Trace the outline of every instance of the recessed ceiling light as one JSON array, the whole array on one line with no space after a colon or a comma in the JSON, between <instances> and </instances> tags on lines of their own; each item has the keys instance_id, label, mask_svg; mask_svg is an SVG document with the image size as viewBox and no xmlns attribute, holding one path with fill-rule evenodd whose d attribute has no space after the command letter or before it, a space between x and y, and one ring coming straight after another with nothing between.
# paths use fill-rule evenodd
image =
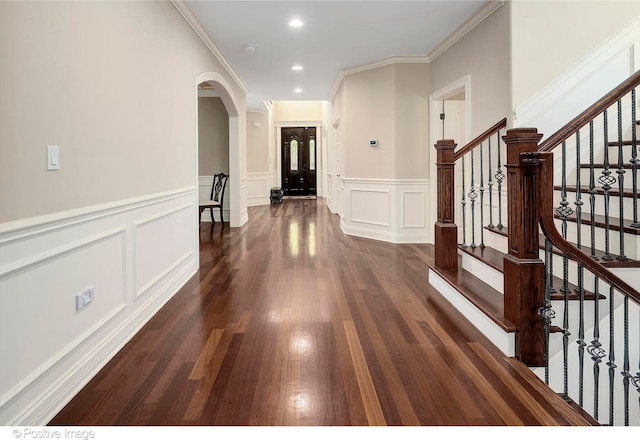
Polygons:
<instances>
[{"instance_id":1,"label":"recessed ceiling light","mask_svg":"<svg viewBox=\"0 0 640 440\"><path fill-rule=\"evenodd\" d=\"M303 26L303 22L299 19L295 18L297 19L293 19L289 22L289 26L292 27L296 28L301 27Z\"/></svg>"},{"instance_id":2,"label":"recessed ceiling light","mask_svg":"<svg viewBox=\"0 0 640 440\"><path fill-rule=\"evenodd\" d=\"M251 44L247 44L245 45L244 46L244 51L248 53L252 53L255 52L256 48L256 46Z\"/></svg>"},{"instance_id":3,"label":"recessed ceiling light","mask_svg":"<svg viewBox=\"0 0 640 440\"><path fill-rule=\"evenodd\" d=\"M292 65L292 70L296 71L300 71L303 70L303 66L299 65L294 65L293 67Z\"/></svg>"},{"instance_id":4,"label":"recessed ceiling light","mask_svg":"<svg viewBox=\"0 0 640 440\"><path fill-rule=\"evenodd\" d=\"M302 89L301 88L297 88L293 90L295 91L293 92L298 93L302 93Z\"/></svg>"}]
</instances>

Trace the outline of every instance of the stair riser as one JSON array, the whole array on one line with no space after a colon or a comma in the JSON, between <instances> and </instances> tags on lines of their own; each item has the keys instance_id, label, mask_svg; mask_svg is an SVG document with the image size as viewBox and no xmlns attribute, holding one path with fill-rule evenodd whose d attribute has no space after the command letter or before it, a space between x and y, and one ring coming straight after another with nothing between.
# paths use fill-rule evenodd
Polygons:
<instances>
[{"instance_id":1,"label":"stair riser","mask_svg":"<svg viewBox=\"0 0 640 440\"><path fill-rule=\"evenodd\" d=\"M499 292L503 294L504 285L502 273L492 268L475 258L463 252L462 253L462 268L474 274L484 282Z\"/></svg>"},{"instance_id":2,"label":"stair riser","mask_svg":"<svg viewBox=\"0 0 640 440\"><path fill-rule=\"evenodd\" d=\"M457 290L431 269L429 272L429 283L436 289L461 313L479 330L484 334L507 356L511 357L515 356L515 333L506 332L489 319L486 314L474 305Z\"/></svg>"}]
</instances>

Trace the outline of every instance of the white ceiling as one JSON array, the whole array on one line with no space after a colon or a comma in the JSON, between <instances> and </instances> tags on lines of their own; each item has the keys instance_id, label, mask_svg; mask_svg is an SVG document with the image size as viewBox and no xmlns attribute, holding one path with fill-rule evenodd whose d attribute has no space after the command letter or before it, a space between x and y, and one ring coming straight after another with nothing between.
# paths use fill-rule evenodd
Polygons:
<instances>
[{"instance_id":1,"label":"white ceiling","mask_svg":"<svg viewBox=\"0 0 640 440\"><path fill-rule=\"evenodd\" d=\"M329 100L341 75L354 69L393 58L414 57L418 60L426 61L434 57L445 42L453 40L498 2L475 0L412 0L373 1L355 0L329 1L237 1L198 0L184 2L180 7L186 5L197 22L191 24L201 28L231 66L248 92L247 107L255 109L264 109L263 101L290 100ZM287 23L294 18L300 18L305 24L299 28L290 28ZM243 49L248 44L256 46L255 52L249 54ZM303 71L295 72L290 68L295 64L303 65ZM302 88L302 93L294 93L294 88Z\"/></svg>"}]
</instances>

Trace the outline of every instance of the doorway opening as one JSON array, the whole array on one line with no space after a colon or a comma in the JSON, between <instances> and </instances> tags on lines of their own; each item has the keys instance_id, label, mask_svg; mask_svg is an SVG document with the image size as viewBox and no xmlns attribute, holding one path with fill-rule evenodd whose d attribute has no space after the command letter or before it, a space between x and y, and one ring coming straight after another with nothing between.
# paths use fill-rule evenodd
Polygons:
<instances>
[{"instance_id":1,"label":"doorway opening","mask_svg":"<svg viewBox=\"0 0 640 440\"><path fill-rule=\"evenodd\" d=\"M219 93L213 85L206 82L198 84L198 182L199 200L202 201L211 197L214 180L214 175L222 173L229 176L229 116ZM229 218L229 204L228 189L226 185L218 200L222 202L222 210L206 210L201 215L201 221L218 223L224 225L224 220Z\"/></svg>"},{"instance_id":2,"label":"doorway opening","mask_svg":"<svg viewBox=\"0 0 640 440\"><path fill-rule=\"evenodd\" d=\"M198 111L198 95L200 86L214 89L222 102L227 113L228 135L227 146L228 168L227 195L225 199L228 204L229 213L228 220L225 216L225 223L229 221L229 226L234 227L242 226L248 219L246 215L246 199L242 193L241 159L244 155L245 144L241 142L242 137L243 117L240 113L239 101L234 97L233 90L224 78L217 72L207 72L196 76L195 81L196 104L195 108L196 116L196 156L195 170L199 168L198 146L199 142ZM209 198L211 186L203 187L200 183L199 173L196 171L196 180L198 187L198 197ZM196 227L198 227L196 214Z\"/></svg>"},{"instance_id":3,"label":"doorway opening","mask_svg":"<svg viewBox=\"0 0 640 440\"><path fill-rule=\"evenodd\" d=\"M283 196L287 197L294 196L317 196L317 146L316 127L281 127L281 156L282 160L281 177Z\"/></svg>"},{"instance_id":4,"label":"doorway opening","mask_svg":"<svg viewBox=\"0 0 640 440\"><path fill-rule=\"evenodd\" d=\"M470 125L470 76L466 76L432 94L429 99L430 129L430 177L431 181L430 188L430 224L435 224L437 219L437 196L436 169L437 155L434 146L439 139L453 139L459 148L466 144ZM433 235L430 243L434 242Z\"/></svg>"}]
</instances>

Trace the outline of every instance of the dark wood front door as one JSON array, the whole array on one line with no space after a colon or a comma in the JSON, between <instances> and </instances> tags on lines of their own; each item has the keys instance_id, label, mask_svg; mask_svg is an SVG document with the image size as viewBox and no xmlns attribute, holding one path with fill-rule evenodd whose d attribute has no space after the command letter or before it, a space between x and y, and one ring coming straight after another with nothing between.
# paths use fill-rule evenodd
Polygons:
<instances>
[{"instance_id":1,"label":"dark wood front door","mask_svg":"<svg viewBox=\"0 0 640 440\"><path fill-rule=\"evenodd\" d=\"M293 128L282 128L281 136L282 160L282 185L283 195L288 196L297 196L316 195L316 154L317 144L315 127L297 127Z\"/></svg>"}]
</instances>

